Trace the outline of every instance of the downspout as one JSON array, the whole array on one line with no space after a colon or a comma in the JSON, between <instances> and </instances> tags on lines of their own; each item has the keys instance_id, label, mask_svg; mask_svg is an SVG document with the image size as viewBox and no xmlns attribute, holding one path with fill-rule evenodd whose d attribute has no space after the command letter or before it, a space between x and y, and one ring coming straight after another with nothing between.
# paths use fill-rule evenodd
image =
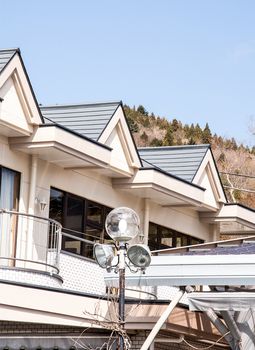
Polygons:
<instances>
[{"instance_id":1,"label":"downspout","mask_svg":"<svg viewBox=\"0 0 255 350\"><path fill-rule=\"evenodd\" d=\"M166 321L176 305L177 305L180 300L185 292L186 291L182 289L177 292L166 309L156 323L148 336L145 341L140 350L148 350L150 346L153 342L158 333Z\"/></svg>"},{"instance_id":2,"label":"downspout","mask_svg":"<svg viewBox=\"0 0 255 350\"><path fill-rule=\"evenodd\" d=\"M30 179L29 196L28 209L28 213L33 215L34 213L35 198L36 190L37 171L38 163L38 156L36 155L32 155L31 160Z\"/></svg>"},{"instance_id":3,"label":"downspout","mask_svg":"<svg viewBox=\"0 0 255 350\"><path fill-rule=\"evenodd\" d=\"M29 193L28 210L28 214L34 215L35 211L34 206L35 208L36 188L37 175L38 163L38 156L36 155L32 155L31 159L30 180ZM28 226L27 237L26 253L27 259L31 260L32 258L33 242L33 220L29 220Z\"/></svg>"},{"instance_id":4,"label":"downspout","mask_svg":"<svg viewBox=\"0 0 255 350\"><path fill-rule=\"evenodd\" d=\"M148 198L144 198L144 216L143 229L144 241L143 243L147 245L148 244L149 226L149 215L150 213L149 202Z\"/></svg>"}]
</instances>

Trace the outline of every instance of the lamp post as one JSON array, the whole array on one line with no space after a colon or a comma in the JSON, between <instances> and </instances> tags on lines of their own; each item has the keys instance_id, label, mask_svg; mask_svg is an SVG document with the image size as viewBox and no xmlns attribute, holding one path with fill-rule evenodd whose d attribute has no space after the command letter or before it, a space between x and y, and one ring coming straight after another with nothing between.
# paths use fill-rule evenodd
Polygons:
<instances>
[{"instance_id":1,"label":"lamp post","mask_svg":"<svg viewBox=\"0 0 255 350\"><path fill-rule=\"evenodd\" d=\"M139 233L140 220L136 212L130 208L122 207L111 210L106 219L105 226L108 235L112 238L115 243L114 245L117 249L118 261L117 265L112 265L114 257L114 247L106 244L94 244L94 255L97 262L102 268L106 268L109 272L113 266L117 268L119 275L119 323L121 331L124 330L125 320L125 270L127 265L133 264L136 268L144 269L150 264L151 258L149 248L142 244L133 245L129 249L127 246L127 242L136 237ZM119 350L126 350L123 336L123 332L120 332L119 337Z\"/></svg>"}]
</instances>

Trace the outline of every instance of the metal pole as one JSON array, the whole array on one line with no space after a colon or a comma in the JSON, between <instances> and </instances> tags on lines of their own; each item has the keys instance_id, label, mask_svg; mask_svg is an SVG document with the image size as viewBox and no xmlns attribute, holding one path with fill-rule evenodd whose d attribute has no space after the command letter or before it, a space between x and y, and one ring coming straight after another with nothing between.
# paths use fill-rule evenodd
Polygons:
<instances>
[{"instance_id":1,"label":"metal pole","mask_svg":"<svg viewBox=\"0 0 255 350\"><path fill-rule=\"evenodd\" d=\"M120 328L119 339L119 350L125 350L125 347L123 334L125 323L125 253L126 247L125 249L125 244L121 243L120 245L119 252L119 324Z\"/></svg>"}]
</instances>

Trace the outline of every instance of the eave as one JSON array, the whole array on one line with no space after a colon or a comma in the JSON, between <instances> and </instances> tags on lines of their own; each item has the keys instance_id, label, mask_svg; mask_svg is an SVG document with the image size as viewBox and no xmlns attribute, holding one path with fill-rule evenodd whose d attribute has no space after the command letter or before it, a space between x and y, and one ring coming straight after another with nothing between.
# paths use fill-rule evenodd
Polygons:
<instances>
[{"instance_id":1,"label":"eave","mask_svg":"<svg viewBox=\"0 0 255 350\"><path fill-rule=\"evenodd\" d=\"M215 213L210 213L208 212L204 213L200 213L200 217L201 221L208 223L226 223L228 222L240 224L253 230L255 229L255 211L249 208L247 208L241 205L235 204L226 204L221 207L221 209Z\"/></svg>"},{"instance_id":2,"label":"eave","mask_svg":"<svg viewBox=\"0 0 255 350\"><path fill-rule=\"evenodd\" d=\"M197 210L212 210L216 212L217 208L204 204L204 189L198 186L178 178L165 173L157 169L141 168L136 172L134 176L128 179L121 178L121 179L113 179L113 187L118 190L125 191L142 198L148 198L165 207L191 207Z\"/></svg>"},{"instance_id":3,"label":"eave","mask_svg":"<svg viewBox=\"0 0 255 350\"><path fill-rule=\"evenodd\" d=\"M47 125L47 127L40 127L35 130L33 134L29 137L10 138L9 141L10 145L13 150L21 151L30 154L37 154L42 159L59 166L68 169L97 167L102 168L108 167L110 160L111 152L110 148L88 139L76 135L64 129L54 125Z\"/></svg>"}]
</instances>

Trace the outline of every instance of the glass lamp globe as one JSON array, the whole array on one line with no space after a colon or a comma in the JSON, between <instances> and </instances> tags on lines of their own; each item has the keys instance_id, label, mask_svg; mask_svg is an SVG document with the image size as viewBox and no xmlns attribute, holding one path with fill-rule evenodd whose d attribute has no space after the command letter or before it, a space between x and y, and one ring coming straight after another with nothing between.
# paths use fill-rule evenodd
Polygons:
<instances>
[{"instance_id":1,"label":"glass lamp globe","mask_svg":"<svg viewBox=\"0 0 255 350\"><path fill-rule=\"evenodd\" d=\"M107 232L110 237L114 240L120 242L125 242L130 240L137 236L139 232L139 228L140 222L139 218L136 212L130 208L124 207L120 207L112 210L108 215L106 219L105 226Z\"/></svg>"}]
</instances>

